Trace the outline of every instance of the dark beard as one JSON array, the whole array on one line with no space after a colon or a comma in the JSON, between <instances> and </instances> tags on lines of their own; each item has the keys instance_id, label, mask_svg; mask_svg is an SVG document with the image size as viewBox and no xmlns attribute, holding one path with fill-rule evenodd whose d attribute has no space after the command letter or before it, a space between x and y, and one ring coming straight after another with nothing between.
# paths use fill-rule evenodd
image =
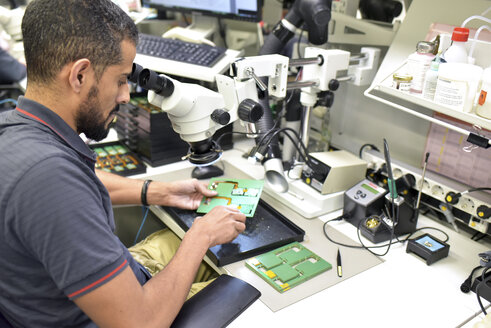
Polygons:
<instances>
[{"instance_id":1,"label":"dark beard","mask_svg":"<svg viewBox=\"0 0 491 328\"><path fill-rule=\"evenodd\" d=\"M97 100L97 96L99 91L97 87L93 86L90 90L86 100L80 105L75 118L75 121L78 133L84 133L87 138L97 141L99 141L107 137L111 124L106 128L107 118L104 118ZM119 106L116 106L111 112L108 117L119 110Z\"/></svg>"}]
</instances>

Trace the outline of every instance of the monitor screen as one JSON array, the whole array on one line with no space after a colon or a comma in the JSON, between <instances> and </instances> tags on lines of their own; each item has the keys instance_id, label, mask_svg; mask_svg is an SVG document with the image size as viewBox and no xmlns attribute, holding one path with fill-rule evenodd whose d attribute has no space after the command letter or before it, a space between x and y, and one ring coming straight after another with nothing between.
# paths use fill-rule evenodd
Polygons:
<instances>
[{"instance_id":1,"label":"monitor screen","mask_svg":"<svg viewBox=\"0 0 491 328\"><path fill-rule=\"evenodd\" d=\"M261 21L262 0L142 0L143 5L144 5L161 10L175 11L187 13L194 12L199 12L205 15L217 16L218 17L234 19L257 22Z\"/></svg>"}]
</instances>

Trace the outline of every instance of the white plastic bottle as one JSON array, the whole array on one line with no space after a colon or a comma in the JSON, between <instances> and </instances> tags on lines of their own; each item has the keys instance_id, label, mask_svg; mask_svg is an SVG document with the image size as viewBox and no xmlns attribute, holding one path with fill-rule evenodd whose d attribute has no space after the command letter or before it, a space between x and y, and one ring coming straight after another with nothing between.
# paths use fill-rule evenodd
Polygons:
<instances>
[{"instance_id":1,"label":"white plastic bottle","mask_svg":"<svg viewBox=\"0 0 491 328\"><path fill-rule=\"evenodd\" d=\"M433 101L435 94L438 77L439 61L432 61L430 67L430 69L426 72L425 77L425 79L423 91L423 97L426 99L431 100Z\"/></svg>"},{"instance_id":2,"label":"white plastic bottle","mask_svg":"<svg viewBox=\"0 0 491 328\"><path fill-rule=\"evenodd\" d=\"M413 77L411 83L410 89L410 93L417 94L421 94L423 89L425 75L427 70L430 68L430 65L435 56L433 53L434 49L434 44L430 42L421 41L418 42L416 52L410 55L407 60L407 73Z\"/></svg>"},{"instance_id":3,"label":"white plastic bottle","mask_svg":"<svg viewBox=\"0 0 491 328\"><path fill-rule=\"evenodd\" d=\"M438 78L435 94L434 101L452 109L469 113L473 111L474 101L478 92L483 70L480 66L463 63L440 63Z\"/></svg>"},{"instance_id":4,"label":"white plastic bottle","mask_svg":"<svg viewBox=\"0 0 491 328\"><path fill-rule=\"evenodd\" d=\"M467 28L455 27L452 36L452 43L450 47L446 50L443 56L447 63L467 63L468 57L468 53L466 48L466 44L469 36L469 29Z\"/></svg>"}]
</instances>

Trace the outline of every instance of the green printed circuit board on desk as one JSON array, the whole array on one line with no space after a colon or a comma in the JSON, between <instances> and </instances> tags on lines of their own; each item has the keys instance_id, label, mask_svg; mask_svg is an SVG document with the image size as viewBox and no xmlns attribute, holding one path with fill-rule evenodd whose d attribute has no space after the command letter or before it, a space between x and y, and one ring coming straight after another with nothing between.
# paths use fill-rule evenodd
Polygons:
<instances>
[{"instance_id":1,"label":"green printed circuit board on desk","mask_svg":"<svg viewBox=\"0 0 491 328\"><path fill-rule=\"evenodd\" d=\"M248 217L253 217L260 198L264 183L262 180L236 179L213 178L210 181L208 189L217 191L217 196L211 197L204 197L197 210L197 213L207 213L216 206L222 205L235 206Z\"/></svg>"},{"instance_id":2,"label":"green printed circuit board on desk","mask_svg":"<svg viewBox=\"0 0 491 328\"><path fill-rule=\"evenodd\" d=\"M332 268L331 264L320 257L303 246L298 241L285 246L250 259L245 262L246 266L258 275L278 291L282 293Z\"/></svg>"},{"instance_id":3,"label":"green printed circuit board on desk","mask_svg":"<svg viewBox=\"0 0 491 328\"><path fill-rule=\"evenodd\" d=\"M97 158L95 166L98 169L124 176L136 174L145 173L146 169L142 161L124 145L118 142L110 142L106 143L91 145L92 150L97 154Z\"/></svg>"}]
</instances>

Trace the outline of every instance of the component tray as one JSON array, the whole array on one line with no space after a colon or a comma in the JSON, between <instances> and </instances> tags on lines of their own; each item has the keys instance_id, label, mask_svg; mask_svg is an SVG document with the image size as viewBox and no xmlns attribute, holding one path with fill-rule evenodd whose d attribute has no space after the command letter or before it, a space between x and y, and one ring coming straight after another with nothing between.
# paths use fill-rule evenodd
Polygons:
<instances>
[{"instance_id":1,"label":"component tray","mask_svg":"<svg viewBox=\"0 0 491 328\"><path fill-rule=\"evenodd\" d=\"M304 240L305 231L293 223L261 199L260 199L254 216L246 219L246 230L230 243L215 246L209 249L207 254L216 266L222 266L270 251L285 245L296 241L300 242ZM203 215L190 210L186 210L170 207L162 207L177 223L186 232L194 221L195 217Z\"/></svg>"},{"instance_id":2,"label":"component tray","mask_svg":"<svg viewBox=\"0 0 491 328\"><path fill-rule=\"evenodd\" d=\"M147 168L138 155L131 151L128 146L119 141L115 141L113 142L109 142L93 144L89 145L90 148L97 153L96 149L101 149L105 151L107 147L113 148L117 147L125 152L122 153L106 154L106 156L97 156L96 168L125 177L133 175L145 173ZM127 166L129 162L124 160L127 155L127 159L131 161L131 166ZM115 160L119 162L116 165L114 161Z\"/></svg>"}]
</instances>

